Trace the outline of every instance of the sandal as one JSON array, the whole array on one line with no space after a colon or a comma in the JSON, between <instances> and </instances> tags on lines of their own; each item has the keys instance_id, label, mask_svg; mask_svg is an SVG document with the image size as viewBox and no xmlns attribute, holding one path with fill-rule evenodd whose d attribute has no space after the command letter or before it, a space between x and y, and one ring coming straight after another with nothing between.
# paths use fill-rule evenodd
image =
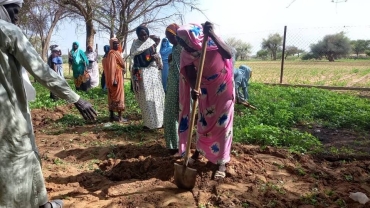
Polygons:
<instances>
[{"instance_id":1,"label":"sandal","mask_svg":"<svg viewBox=\"0 0 370 208\"><path fill-rule=\"evenodd\" d=\"M220 178L225 178L226 174L227 173L217 170L215 173L214 177L215 179Z\"/></svg>"},{"instance_id":2,"label":"sandal","mask_svg":"<svg viewBox=\"0 0 370 208\"><path fill-rule=\"evenodd\" d=\"M112 117L110 117L110 122L119 121L119 118L116 116Z\"/></svg>"},{"instance_id":3,"label":"sandal","mask_svg":"<svg viewBox=\"0 0 370 208\"><path fill-rule=\"evenodd\" d=\"M53 208L62 208L63 206L63 201L58 199L56 200L55 200L48 202L51 206Z\"/></svg>"},{"instance_id":4,"label":"sandal","mask_svg":"<svg viewBox=\"0 0 370 208\"><path fill-rule=\"evenodd\" d=\"M118 121L120 123L128 123L128 119L122 118L123 119L119 118Z\"/></svg>"}]
</instances>

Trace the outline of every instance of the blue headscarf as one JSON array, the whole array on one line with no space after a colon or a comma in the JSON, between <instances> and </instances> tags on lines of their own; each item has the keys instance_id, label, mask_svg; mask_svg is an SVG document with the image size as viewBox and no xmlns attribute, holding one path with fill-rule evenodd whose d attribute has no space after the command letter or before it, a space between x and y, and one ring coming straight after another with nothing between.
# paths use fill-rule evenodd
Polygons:
<instances>
[{"instance_id":1,"label":"blue headscarf","mask_svg":"<svg viewBox=\"0 0 370 208\"><path fill-rule=\"evenodd\" d=\"M72 57L75 65L76 64L81 64L81 62L84 62L86 64L90 63L89 62L86 56L84 51L80 49L79 44L77 41L75 42L73 42L72 47ZM75 43L78 47L75 51L73 45L75 45Z\"/></svg>"},{"instance_id":2,"label":"blue headscarf","mask_svg":"<svg viewBox=\"0 0 370 208\"><path fill-rule=\"evenodd\" d=\"M103 57L104 58L107 56L110 50L110 46L109 45L105 45L104 47L104 51L105 53Z\"/></svg>"},{"instance_id":3,"label":"blue headscarf","mask_svg":"<svg viewBox=\"0 0 370 208\"><path fill-rule=\"evenodd\" d=\"M173 53L172 52L172 44L170 44L169 40L167 38L163 38L162 41L160 49L160 54L162 58L162 60L167 61L168 59L169 54Z\"/></svg>"}]
</instances>

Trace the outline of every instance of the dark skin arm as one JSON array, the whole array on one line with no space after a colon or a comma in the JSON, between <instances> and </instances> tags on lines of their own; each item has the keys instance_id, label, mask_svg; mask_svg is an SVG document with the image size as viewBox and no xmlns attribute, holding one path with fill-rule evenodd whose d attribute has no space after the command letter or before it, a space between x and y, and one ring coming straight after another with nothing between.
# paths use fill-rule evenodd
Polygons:
<instances>
[{"instance_id":1,"label":"dark skin arm","mask_svg":"<svg viewBox=\"0 0 370 208\"><path fill-rule=\"evenodd\" d=\"M224 59L230 59L232 58L232 54L230 48L222 41L216 35L213 28L213 24L207 21L203 25L203 33L211 38L217 46L218 47L218 51Z\"/></svg>"},{"instance_id":2,"label":"dark skin arm","mask_svg":"<svg viewBox=\"0 0 370 208\"><path fill-rule=\"evenodd\" d=\"M197 75L197 72L194 65L187 65L189 66L185 66L185 73L186 71L185 77L189 84L192 89L196 88L195 87Z\"/></svg>"}]
</instances>

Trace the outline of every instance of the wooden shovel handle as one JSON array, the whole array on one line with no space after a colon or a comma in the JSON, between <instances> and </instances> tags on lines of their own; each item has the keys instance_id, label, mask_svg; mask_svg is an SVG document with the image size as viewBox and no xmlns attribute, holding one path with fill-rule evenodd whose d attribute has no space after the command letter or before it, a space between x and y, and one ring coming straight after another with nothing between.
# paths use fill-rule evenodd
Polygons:
<instances>
[{"instance_id":1,"label":"wooden shovel handle","mask_svg":"<svg viewBox=\"0 0 370 208\"><path fill-rule=\"evenodd\" d=\"M188 137L185 156L184 165L187 166L189 158L190 149L191 145L192 134L194 127L195 116L197 111L196 110L198 103L198 99L197 99L193 101L192 112L190 119L190 123ZM208 35L204 35L203 41L202 44L202 49L201 54L199 67L197 71L197 77L195 86L195 90L199 91L203 72L205 57L206 53L206 49L208 40Z\"/></svg>"}]
</instances>

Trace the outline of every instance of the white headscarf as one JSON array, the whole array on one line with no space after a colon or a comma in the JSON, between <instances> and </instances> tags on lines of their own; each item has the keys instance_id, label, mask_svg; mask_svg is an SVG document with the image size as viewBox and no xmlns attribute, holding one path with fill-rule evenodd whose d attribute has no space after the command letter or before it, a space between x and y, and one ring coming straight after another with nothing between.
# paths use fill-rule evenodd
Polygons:
<instances>
[{"instance_id":1,"label":"white headscarf","mask_svg":"<svg viewBox=\"0 0 370 208\"><path fill-rule=\"evenodd\" d=\"M8 13L5 8L4 5L11 4L13 3L19 5L21 8L23 1L24 0L0 0L0 19L4 20L8 22L11 22L11 20Z\"/></svg>"},{"instance_id":2,"label":"white headscarf","mask_svg":"<svg viewBox=\"0 0 370 208\"><path fill-rule=\"evenodd\" d=\"M23 80L24 87L26 92L26 96L28 101L31 101L35 100L36 94L36 92L30 81L27 73L25 69L22 67L21 71ZM5 5L10 4L14 4L12 3L19 5L21 8L23 1L24 0L0 0L0 19L5 20L3 21L11 22L10 16L4 6Z\"/></svg>"}]
</instances>

